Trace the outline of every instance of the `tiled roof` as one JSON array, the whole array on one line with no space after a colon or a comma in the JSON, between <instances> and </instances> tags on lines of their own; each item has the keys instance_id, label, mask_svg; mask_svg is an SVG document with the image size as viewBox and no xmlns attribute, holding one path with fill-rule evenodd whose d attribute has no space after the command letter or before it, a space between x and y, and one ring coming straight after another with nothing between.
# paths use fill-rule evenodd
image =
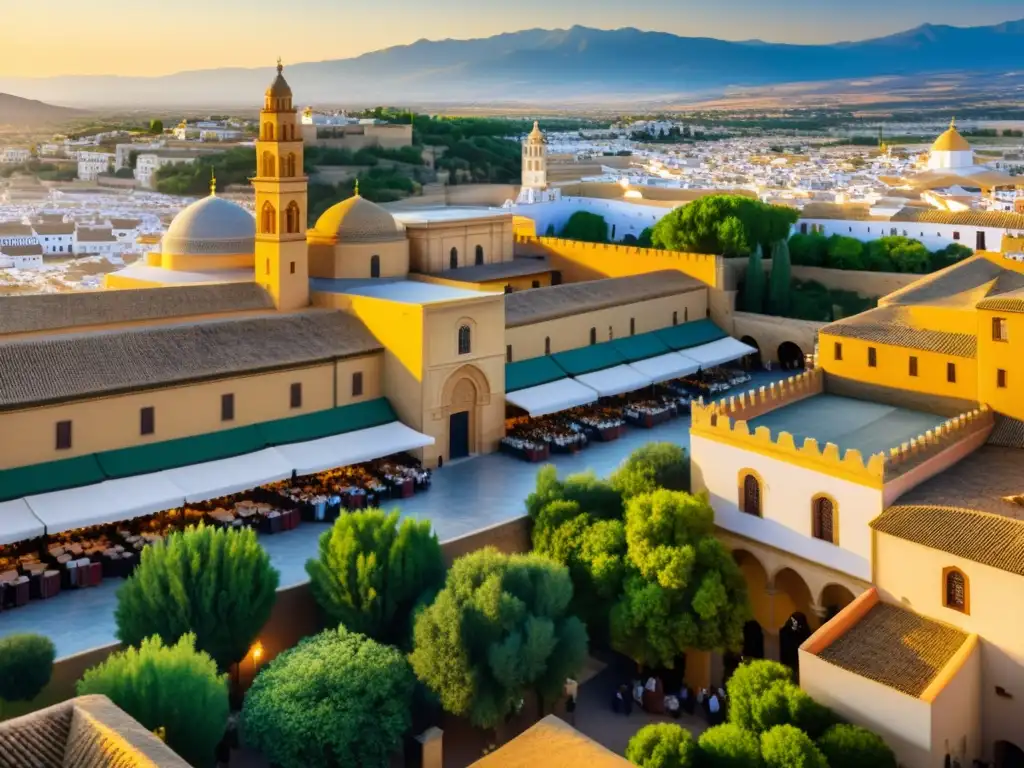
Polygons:
<instances>
[{"instance_id":1,"label":"tiled roof","mask_svg":"<svg viewBox=\"0 0 1024 768\"><path fill-rule=\"evenodd\" d=\"M879 301L886 306L916 304L928 304L972 306L987 298L1024 288L1024 276L982 256L973 256L939 272L923 277L906 287L890 294Z\"/></svg>"},{"instance_id":2,"label":"tiled roof","mask_svg":"<svg viewBox=\"0 0 1024 768\"><path fill-rule=\"evenodd\" d=\"M37 235L67 235L74 234L76 226L72 221L67 223L61 222L56 223L38 221L33 223L32 227Z\"/></svg>"},{"instance_id":3,"label":"tiled roof","mask_svg":"<svg viewBox=\"0 0 1024 768\"><path fill-rule=\"evenodd\" d=\"M894 605L879 602L856 624L819 653L821 659L860 676L877 682L916 698L920 696L968 638L967 634L958 629L923 617Z\"/></svg>"},{"instance_id":4,"label":"tiled roof","mask_svg":"<svg viewBox=\"0 0 1024 768\"><path fill-rule=\"evenodd\" d=\"M383 348L358 319L336 311L316 310L309 312L124 329L65 335L50 335L0 342L0 408L11 408L248 373L306 365L376 351Z\"/></svg>"},{"instance_id":5,"label":"tiled roof","mask_svg":"<svg viewBox=\"0 0 1024 768\"><path fill-rule=\"evenodd\" d=\"M889 221L888 216L876 216L871 214L871 206L866 204L841 204L818 202L809 202L800 210L800 219L807 219L848 220L855 221Z\"/></svg>"},{"instance_id":6,"label":"tiled roof","mask_svg":"<svg viewBox=\"0 0 1024 768\"><path fill-rule=\"evenodd\" d=\"M976 305L978 309L1000 312L1017 313L1024 313L1024 289L1019 290L985 299Z\"/></svg>"},{"instance_id":7,"label":"tiled roof","mask_svg":"<svg viewBox=\"0 0 1024 768\"><path fill-rule=\"evenodd\" d=\"M1024 214L1010 212L969 210L965 211L948 211L919 207L906 207L891 217L891 221L956 225L1005 229L1024 231Z\"/></svg>"},{"instance_id":8,"label":"tiled roof","mask_svg":"<svg viewBox=\"0 0 1024 768\"><path fill-rule=\"evenodd\" d=\"M1024 576L1024 522L1009 517L967 509L929 505L902 504L888 508L871 522L871 527L876 531L985 565L1019 575Z\"/></svg>"},{"instance_id":9,"label":"tiled roof","mask_svg":"<svg viewBox=\"0 0 1024 768\"><path fill-rule=\"evenodd\" d=\"M949 355L955 357L974 359L977 355L977 337L973 334L937 331L913 327L905 314L896 308L881 307L827 325L820 329L819 334L858 339L870 342Z\"/></svg>"},{"instance_id":10,"label":"tiled roof","mask_svg":"<svg viewBox=\"0 0 1024 768\"><path fill-rule=\"evenodd\" d=\"M141 724L111 702L106 696L91 695L78 697L19 718L14 718L0 723L0 768L145 768L188 768L188 764Z\"/></svg>"},{"instance_id":11,"label":"tiled roof","mask_svg":"<svg viewBox=\"0 0 1024 768\"><path fill-rule=\"evenodd\" d=\"M997 414L995 426L987 441L987 445L1018 449L1024 449L1024 421Z\"/></svg>"},{"instance_id":12,"label":"tiled roof","mask_svg":"<svg viewBox=\"0 0 1024 768\"><path fill-rule=\"evenodd\" d=\"M182 287L27 295L0 297L0 335L54 330L76 327L158 320L189 316L272 309L273 303L268 294L256 283L186 286Z\"/></svg>"},{"instance_id":13,"label":"tiled roof","mask_svg":"<svg viewBox=\"0 0 1024 768\"><path fill-rule=\"evenodd\" d=\"M4 246L0 247L0 252L8 256L30 256L43 254L43 249L41 245L8 246Z\"/></svg>"},{"instance_id":14,"label":"tiled roof","mask_svg":"<svg viewBox=\"0 0 1024 768\"><path fill-rule=\"evenodd\" d=\"M113 234L112 230L108 228L97 229L79 228L76 237L77 242L116 242L116 238Z\"/></svg>"},{"instance_id":15,"label":"tiled roof","mask_svg":"<svg viewBox=\"0 0 1024 768\"><path fill-rule=\"evenodd\" d=\"M567 284L512 293L505 297L506 327L512 327L526 325L591 311L695 291L706 287L703 283L676 270L665 270L641 275Z\"/></svg>"},{"instance_id":16,"label":"tiled roof","mask_svg":"<svg viewBox=\"0 0 1024 768\"><path fill-rule=\"evenodd\" d=\"M548 258L516 258L509 261L446 270L439 273L435 276L446 279L471 283L505 279L515 277L541 274L553 270Z\"/></svg>"},{"instance_id":17,"label":"tiled roof","mask_svg":"<svg viewBox=\"0 0 1024 768\"><path fill-rule=\"evenodd\" d=\"M601 768L628 768L629 762L578 731L556 715L549 715L497 750L473 763L470 768L543 768L547 766Z\"/></svg>"},{"instance_id":18,"label":"tiled roof","mask_svg":"<svg viewBox=\"0 0 1024 768\"><path fill-rule=\"evenodd\" d=\"M7 237L31 237L33 234L32 227L18 222L0 222L0 236Z\"/></svg>"},{"instance_id":19,"label":"tiled roof","mask_svg":"<svg viewBox=\"0 0 1024 768\"><path fill-rule=\"evenodd\" d=\"M111 229L136 229L141 224L141 220L137 219L121 219L114 218L110 219Z\"/></svg>"}]
</instances>

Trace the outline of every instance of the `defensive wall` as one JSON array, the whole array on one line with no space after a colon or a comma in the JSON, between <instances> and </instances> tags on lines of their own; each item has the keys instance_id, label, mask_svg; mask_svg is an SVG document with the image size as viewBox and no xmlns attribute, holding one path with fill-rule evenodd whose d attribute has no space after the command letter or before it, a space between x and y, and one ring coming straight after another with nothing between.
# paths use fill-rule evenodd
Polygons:
<instances>
[{"instance_id":1,"label":"defensive wall","mask_svg":"<svg viewBox=\"0 0 1024 768\"><path fill-rule=\"evenodd\" d=\"M835 269L831 268L791 265L791 277L804 281L814 281L830 289L852 291L864 298L878 298L903 288L921 279L924 275L919 274ZM749 259L745 257L724 258L726 273L726 285L734 289L744 282ZM772 261L769 257L763 260L765 272L770 274Z\"/></svg>"}]
</instances>

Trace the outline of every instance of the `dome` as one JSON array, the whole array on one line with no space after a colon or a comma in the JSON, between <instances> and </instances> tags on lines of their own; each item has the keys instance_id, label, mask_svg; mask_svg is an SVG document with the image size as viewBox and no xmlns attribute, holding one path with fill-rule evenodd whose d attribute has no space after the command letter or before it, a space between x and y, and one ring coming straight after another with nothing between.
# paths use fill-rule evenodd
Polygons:
<instances>
[{"instance_id":1,"label":"dome","mask_svg":"<svg viewBox=\"0 0 1024 768\"><path fill-rule=\"evenodd\" d=\"M277 67L277 76L266 92L266 96L276 98L292 98L292 90L283 76L283 66L279 60Z\"/></svg>"},{"instance_id":2,"label":"dome","mask_svg":"<svg viewBox=\"0 0 1024 768\"><path fill-rule=\"evenodd\" d=\"M543 143L543 135L539 128L539 122L535 120L533 129L529 135L528 138L531 143Z\"/></svg>"},{"instance_id":3,"label":"dome","mask_svg":"<svg viewBox=\"0 0 1024 768\"><path fill-rule=\"evenodd\" d=\"M971 146L956 129L955 122L951 122L950 127L942 134L938 138L932 146L932 151L944 151L948 152L971 151Z\"/></svg>"},{"instance_id":4,"label":"dome","mask_svg":"<svg viewBox=\"0 0 1024 768\"><path fill-rule=\"evenodd\" d=\"M225 199L211 195L186 207L173 220L162 240L162 253L177 255L244 255L253 254L255 250L255 220L253 215L242 207Z\"/></svg>"},{"instance_id":5,"label":"dome","mask_svg":"<svg viewBox=\"0 0 1024 768\"><path fill-rule=\"evenodd\" d=\"M336 237L338 243L371 243L400 241L406 238L404 226L382 207L358 195L355 195L331 207L321 215L315 226L316 234L327 237Z\"/></svg>"}]
</instances>

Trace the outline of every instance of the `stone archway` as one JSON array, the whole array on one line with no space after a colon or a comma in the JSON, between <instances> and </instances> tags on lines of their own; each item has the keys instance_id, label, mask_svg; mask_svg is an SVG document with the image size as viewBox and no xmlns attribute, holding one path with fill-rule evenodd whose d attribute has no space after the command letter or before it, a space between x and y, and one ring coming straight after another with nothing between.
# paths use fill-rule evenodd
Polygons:
<instances>
[{"instance_id":1,"label":"stone archway","mask_svg":"<svg viewBox=\"0 0 1024 768\"><path fill-rule=\"evenodd\" d=\"M767 571L758 558L749 551L741 549L735 549L732 553L734 559L744 576L747 586L754 621L761 627L770 631L775 630L772 602Z\"/></svg>"},{"instance_id":2,"label":"stone archway","mask_svg":"<svg viewBox=\"0 0 1024 768\"><path fill-rule=\"evenodd\" d=\"M854 594L846 587L840 584L830 583L822 590L819 603L824 613L822 620L823 623L829 620L854 600Z\"/></svg>"},{"instance_id":3,"label":"stone archway","mask_svg":"<svg viewBox=\"0 0 1024 768\"><path fill-rule=\"evenodd\" d=\"M1007 741L997 741L994 747L994 768L1024 768L1024 751L1014 743Z\"/></svg>"},{"instance_id":4,"label":"stone archway","mask_svg":"<svg viewBox=\"0 0 1024 768\"><path fill-rule=\"evenodd\" d=\"M744 368L748 370L759 370L763 367L760 346L756 340L750 336L744 336L739 340L748 346L753 347L756 351L745 356L742 360Z\"/></svg>"},{"instance_id":5,"label":"stone archway","mask_svg":"<svg viewBox=\"0 0 1024 768\"><path fill-rule=\"evenodd\" d=\"M784 341L778 346L777 354L780 366L785 369L790 370L802 370L805 366L805 359L804 354L800 347L795 343L791 341Z\"/></svg>"},{"instance_id":6,"label":"stone archway","mask_svg":"<svg viewBox=\"0 0 1024 768\"><path fill-rule=\"evenodd\" d=\"M812 633L811 621L816 621L812 593L804 579L793 568L783 567L773 578L775 609L777 619L783 619L778 628L779 636L779 660L791 668L798 680L799 674L799 647Z\"/></svg>"},{"instance_id":7,"label":"stone archway","mask_svg":"<svg viewBox=\"0 0 1024 768\"><path fill-rule=\"evenodd\" d=\"M445 445L437 447L441 453L449 460L453 458L461 458L482 452L482 406L490 401L490 389L486 376L474 365L464 365L450 375L442 390L442 402L441 415L446 423L444 427Z\"/></svg>"}]
</instances>

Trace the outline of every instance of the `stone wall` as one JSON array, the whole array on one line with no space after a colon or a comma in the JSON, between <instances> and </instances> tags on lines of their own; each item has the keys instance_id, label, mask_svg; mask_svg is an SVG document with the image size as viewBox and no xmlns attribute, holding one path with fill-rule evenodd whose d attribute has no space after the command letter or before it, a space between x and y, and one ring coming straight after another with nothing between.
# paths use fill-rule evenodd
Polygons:
<instances>
[{"instance_id":1,"label":"stone wall","mask_svg":"<svg viewBox=\"0 0 1024 768\"><path fill-rule=\"evenodd\" d=\"M814 354L818 331L825 323L741 312L733 312L731 318L731 335L738 339L752 339L760 350L762 361L778 362L778 348L784 343L789 342L797 345L803 354ZM730 326L724 324L723 329L730 332Z\"/></svg>"},{"instance_id":2,"label":"stone wall","mask_svg":"<svg viewBox=\"0 0 1024 768\"><path fill-rule=\"evenodd\" d=\"M830 289L853 291L865 298L878 298L905 287L924 276L915 274L845 270L817 267L794 265L790 268L792 277L799 280L817 282ZM725 258L726 287L736 287L745 280L748 258ZM766 273L770 273L772 261L766 257L763 261Z\"/></svg>"}]
</instances>

